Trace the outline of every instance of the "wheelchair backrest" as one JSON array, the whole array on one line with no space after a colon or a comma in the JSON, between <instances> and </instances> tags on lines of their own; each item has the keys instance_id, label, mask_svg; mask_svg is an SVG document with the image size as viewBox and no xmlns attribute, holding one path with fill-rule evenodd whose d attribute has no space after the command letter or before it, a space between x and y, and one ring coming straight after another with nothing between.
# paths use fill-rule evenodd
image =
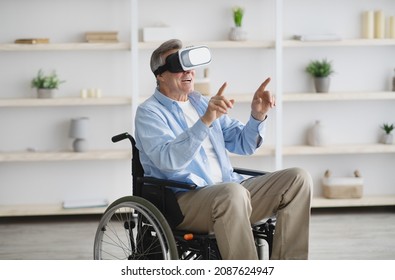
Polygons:
<instances>
[{"instance_id":1,"label":"wheelchair backrest","mask_svg":"<svg viewBox=\"0 0 395 280\"><path fill-rule=\"evenodd\" d=\"M140 158L139 151L136 146L136 142L134 138L132 137L131 136L132 150L132 173L133 187L132 194L138 196L142 196L142 184L136 180L138 179L136 178L143 177L144 177L144 170L140 161Z\"/></svg>"},{"instance_id":2,"label":"wheelchair backrest","mask_svg":"<svg viewBox=\"0 0 395 280\"><path fill-rule=\"evenodd\" d=\"M125 132L120 134L119 134L112 137L112 143L113 141L115 143L126 139L130 139L129 140L132 146L132 162L131 160L132 165L131 169L132 177L132 194L138 196L142 196L142 184L138 180L139 177L144 177L144 170L141 164L140 159L139 151L136 146L136 141L129 133Z\"/></svg>"}]
</instances>

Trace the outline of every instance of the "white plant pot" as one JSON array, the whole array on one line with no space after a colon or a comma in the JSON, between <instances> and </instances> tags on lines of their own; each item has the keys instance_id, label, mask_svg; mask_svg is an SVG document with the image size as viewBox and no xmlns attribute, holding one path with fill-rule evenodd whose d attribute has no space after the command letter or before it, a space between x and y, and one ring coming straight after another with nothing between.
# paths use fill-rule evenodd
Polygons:
<instances>
[{"instance_id":1,"label":"white plant pot","mask_svg":"<svg viewBox=\"0 0 395 280\"><path fill-rule=\"evenodd\" d=\"M234 41L243 41L247 40L247 32L241 27L232 27L229 34L229 40Z\"/></svg>"},{"instance_id":2,"label":"white plant pot","mask_svg":"<svg viewBox=\"0 0 395 280\"><path fill-rule=\"evenodd\" d=\"M315 77L314 79L314 83L315 89L317 93L327 93L329 92L330 82L330 78L328 77Z\"/></svg>"},{"instance_id":3,"label":"white plant pot","mask_svg":"<svg viewBox=\"0 0 395 280\"><path fill-rule=\"evenodd\" d=\"M56 89L38 89L37 92L37 98L51 98L55 97L55 95Z\"/></svg>"},{"instance_id":4,"label":"white plant pot","mask_svg":"<svg viewBox=\"0 0 395 280\"><path fill-rule=\"evenodd\" d=\"M390 145L394 143L394 138L392 133L388 134L383 134L381 139L381 143L386 144L390 144Z\"/></svg>"}]
</instances>

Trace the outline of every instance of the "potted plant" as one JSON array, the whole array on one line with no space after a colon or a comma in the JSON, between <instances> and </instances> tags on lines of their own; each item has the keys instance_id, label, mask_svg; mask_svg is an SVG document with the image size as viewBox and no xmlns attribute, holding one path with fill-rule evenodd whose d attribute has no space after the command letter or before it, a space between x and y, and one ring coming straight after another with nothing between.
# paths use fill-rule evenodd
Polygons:
<instances>
[{"instance_id":1,"label":"potted plant","mask_svg":"<svg viewBox=\"0 0 395 280\"><path fill-rule=\"evenodd\" d=\"M50 75L45 75L41 68L38 72L36 77L32 79L31 83L31 87L37 89L37 97L40 98L51 98L54 96L55 90L57 90L58 89L60 84L66 82L59 79L55 71L52 71Z\"/></svg>"},{"instance_id":2,"label":"potted plant","mask_svg":"<svg viewBox=\"0 0 395 280\"><path fill-rule=\"evenodd\" d=\"M392 132L394 128L394 125L392 124L385 123L380 127L384 130L384 134L382 136L381 142L384 144L393 144L393 136Z\"/></svg>"},{"instance_id":3,"label":"potted plant","mask_svg":"<svg viewBox=\"0 0 395 280\"><path fill-rule=\"evenodd\" d=\"M231 28L230 34L229 35L229 39L233 41L242 41L246 40L247 36L246 32L243 28L242 26L242 22L244 14L244 8L243 8L239 6L234 6L232 12L233 10L233 18L235 26Z\"/></svg>"},{"instance_id":4,"label":"potted plant","mask_svg":"<svg viewBox=\"0 0 395 280\"><path fill-rule=\"evenodd\" d=\"M314 79L314 83L316 92L319 93L325 93L329 91L330 79L330 75L334 73L332 66L332 63L326 59L321 59L323 60L314 60L310 62L306 68L306 72L310 74Z\"/></svg>"}]
</instances>

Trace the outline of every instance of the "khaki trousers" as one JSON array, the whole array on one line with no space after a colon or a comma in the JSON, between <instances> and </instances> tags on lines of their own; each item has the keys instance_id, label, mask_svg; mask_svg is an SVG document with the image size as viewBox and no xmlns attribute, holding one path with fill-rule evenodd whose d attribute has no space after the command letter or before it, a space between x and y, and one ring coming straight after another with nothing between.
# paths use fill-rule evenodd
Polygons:
<instances>
[{"instance_id":1,"label":"khaki trousers","mask_svg":"<svg viewBox=\"0 0 395 280\"><path fill-rule=\"evenodd\" d=\"M178 195L178 202L185 218L177 228L197 232L214 232L221 255L223 259L257 259L257 253L251 228L251 224L272 216L276 216L276 226L271 259L308 259L310 208L312 183L311 176L301 168L291 168L248 179L240 184L236 183L222 183Z\"/></svg>"}]
</instances>

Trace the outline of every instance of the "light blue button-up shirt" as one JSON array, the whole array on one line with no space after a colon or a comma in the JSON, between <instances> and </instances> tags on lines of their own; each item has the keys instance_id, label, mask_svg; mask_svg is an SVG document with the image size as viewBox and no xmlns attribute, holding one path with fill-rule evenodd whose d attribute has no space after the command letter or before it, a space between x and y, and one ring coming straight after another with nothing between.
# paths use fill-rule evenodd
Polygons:
<instances>
[{"instance_id":1,"label":"light blue button-up shirt","mask_svg":"<svg viewBox=\"0 0 395 280\"><path fill-rule=\"evenodd\" d=\"M238 121L231 118L227 115L223 115L208 128L200 119L189 129L182 110L176 101L165 96L156 89L153 95L138 107L135 120L135 131L136 145L140 152L140 159L146 176L174 180L196 184L201 187L214 184L210 174L210 168L208 159L202 145L205 138L209 137L216 153L222 170L223 182L240 182L245 178L233 171L227 152L244 155L251 155L262 143L265 127L265 121L258 121L251 116L245 125ZM207 109L209 99L196 92L191 92L188 99L201 117Z\"/></svg>"}]
</instances>

